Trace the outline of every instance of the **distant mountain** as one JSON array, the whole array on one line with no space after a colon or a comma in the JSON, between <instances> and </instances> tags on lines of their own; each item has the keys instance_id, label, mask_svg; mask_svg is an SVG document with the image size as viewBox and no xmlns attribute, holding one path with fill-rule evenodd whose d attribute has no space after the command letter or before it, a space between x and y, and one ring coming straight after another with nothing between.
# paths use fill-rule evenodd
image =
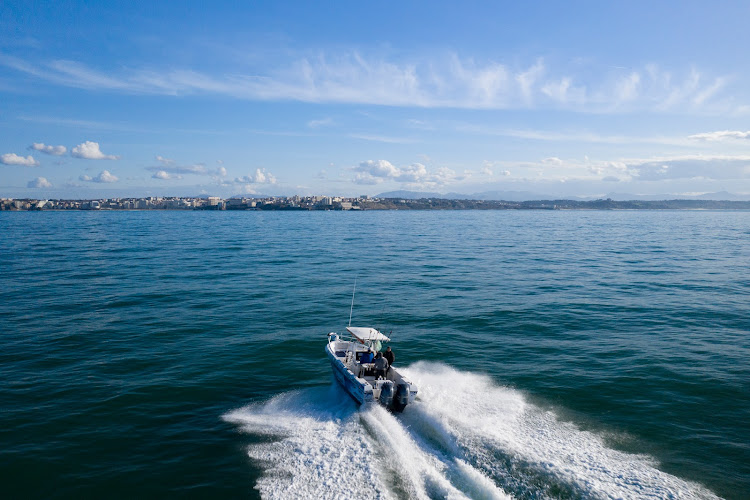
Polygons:
<instances>
[{"instance_id":1,"label":"distant mountain","mask_svg":"<svg viewBox=\"0 0 750 500\"><path fill-rule=\"evenodd\" d=\"M741 195L730 193L725 191L692 196L686 195L663 194L653 195L639 195L624 193L612 193L602 196L553 196L539 193L524 191L490 191L466 194L452 192L443 194L434 192L424 192L400 190L377 194L376 198L398 198L415 200L428 198L433 199L504 201L520 202L525 201L556 200L593 200L602 198L617 201L652 201L675 200L705 200L728 201L750 201L750 195Z\"/></svg>"},{"instance_id":2,"label":"distant mountain","mask_svg":"<svg viewBox=\"0 0 750 500\"><path fill-rule=\"evenodd\" d=\"M537 193L522 191L490 191L477 193L467 194L451 192L443 194L434 192L423 192L400 190L396 191L387 192L376 195L377 198L425 199L425 198L440 199L463 200L480 200L517 201L540 200L547 200L554 199L554 197Z\"/></svg>"},{"instance_id":3,"label":"distant mountain","mask_svg":"<svg viewBox=\"0 0 750 500\"><path fill-rule=\"evenodd\" d=\"M435 198L442 199L447 196L439 193L429 192L420 192L401 190L396 191L385 192L377 195L374 197L381 198L395 198L412 199Z\"/></svg>"},{"instance_id":4,"label":"distant mountain","mask_svg":"<svg viewBox=\"0 0 750 500\"><path fill-rule=\"evenodd\" d=\"M709 193L698 195L679 195L669 194L647 195L638 195L623 193L609 193L604 197L617 201L629 201L633 200L648 201L675 200L704 200L727 201L750 201L750 195L745 195L735 194L724 191L721 192Z\"/></svg>"},{"instance_id":5,"label":"distant mountain","mask_svg":"<svg viewBox=\"0 0 750 500\"><path fill-rule=\"evenodd\" d=\"M522 201L545 200L551 200L557 198L549 195L525 191L487 191L470 195L470 199L485 200L511 201L518 202Z\"/></svg>"},{"instance_id":6,"label":"distant mountain","mask_svg":"<svg viewBox=\"0 0 750 500\"><path fill-rule=\"evenodd\" d=\"M275 197L279 195L256 194L238 194L230 197L230 199L238 199L242 198L253 199L265 199Z\"/></svg>"}]
</instances>

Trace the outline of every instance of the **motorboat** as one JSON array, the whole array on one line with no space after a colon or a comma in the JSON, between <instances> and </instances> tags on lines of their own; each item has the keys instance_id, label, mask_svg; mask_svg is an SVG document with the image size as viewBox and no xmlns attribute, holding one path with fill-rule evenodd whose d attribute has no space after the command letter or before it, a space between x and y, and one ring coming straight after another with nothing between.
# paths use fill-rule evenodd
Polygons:
<instances>
[{"instance_id":1,"label":"motorboat","mask_svg":"<svg viewBox=\"0 0 750 500\"><path fill-rule=\"evenodd\" d=\"M333 332L328 334L328 341L325 350L331 364L334 377L347 393L359 404L377 402L392 411L402 412L407 405L415 400L418 391L417 387L391 366L384 374L376 373L373 355L380 350L383 342L389 342L390 338L374 328L348 326L346 329L349 335L345 337Z\"/></svg>"}]
</instances>

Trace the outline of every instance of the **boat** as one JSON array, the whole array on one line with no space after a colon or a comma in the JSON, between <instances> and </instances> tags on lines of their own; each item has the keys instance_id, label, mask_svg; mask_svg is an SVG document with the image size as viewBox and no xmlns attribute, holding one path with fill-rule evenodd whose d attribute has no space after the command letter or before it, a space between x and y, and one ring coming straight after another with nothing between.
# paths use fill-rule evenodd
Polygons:
<instances>
[{"instance_id":1,"label":"boat","mask_svg":"<svg viewBox=\"0 0 750 500\"><path fill-rule=\"evenodd\" d=\"M331 364L334 377L344 390L360 405L376 402L394 412L402 412L408 404L414 402L418 391L417 387L393 367L389 367L384 376L375 372L373 358L373 354L379 350L383 342L389 342L390 338L374 328L348 326L346 329L350 335L345 337L333 332L328 334L328 341L325 350Z\"/></svg>"}]
</instances>

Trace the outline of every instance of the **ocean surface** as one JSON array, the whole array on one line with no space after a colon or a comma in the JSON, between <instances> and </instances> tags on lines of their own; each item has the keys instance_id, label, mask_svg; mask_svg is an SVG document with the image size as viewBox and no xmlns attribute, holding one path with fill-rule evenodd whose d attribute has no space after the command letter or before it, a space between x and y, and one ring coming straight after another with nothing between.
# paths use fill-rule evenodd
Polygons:
<instances>
[{"instance_id":1,"label":"ocean surface","mask_svg":"<svg viewBox=\"0 0 750 500\"><path fill-rule=\"evenodd\" d=\"M209 212L140 211L136 212L0 212L0 495L4 498L563 498L750 498L750 211L541 211ZM379 407L359 408L334 383L323 350L328 332L345 330L356 278L352 326L374 326L391 335L397 364L419 387L418 399L401 414L390 414Z\"/></svg>"}]
</instances>

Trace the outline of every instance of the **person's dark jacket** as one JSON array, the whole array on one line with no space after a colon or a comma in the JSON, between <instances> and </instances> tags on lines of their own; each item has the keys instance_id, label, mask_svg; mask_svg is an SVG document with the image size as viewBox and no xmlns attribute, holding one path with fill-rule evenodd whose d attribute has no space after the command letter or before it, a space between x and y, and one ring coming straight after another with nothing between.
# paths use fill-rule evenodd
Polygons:
<instances>
[{"instance_id":1,"label":"person's dark jacket","mask_svg":"<svg viewBox=\"0 0 750 500\"><path fill-rule=\"evenodd\" d=\"M392 366L395 360L395 355L392 350L390 351L385 351L383 354L384 358L388 361L390 367L391 366Z\"/></svg>"}]
</instances>

